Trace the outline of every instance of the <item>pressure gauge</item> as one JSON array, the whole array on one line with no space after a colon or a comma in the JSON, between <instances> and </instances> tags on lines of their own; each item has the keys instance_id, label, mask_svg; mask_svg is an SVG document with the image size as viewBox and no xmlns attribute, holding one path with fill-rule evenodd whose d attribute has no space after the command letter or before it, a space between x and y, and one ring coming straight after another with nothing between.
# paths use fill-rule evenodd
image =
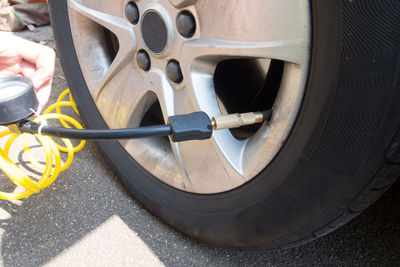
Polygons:
<instances>
[{"instance_id":1,"label":"pressure gauge","mask_svg":"<svg viewBox=\"0 0 400 267\"><path fill-rule=\"evenodd\" d=\"M6 125L13 124L29 117L33 115L33 114L38 108L39 103L31 80L25 77L7 77L3 78L0 78L0 125Z\"/></svg>"}]
</instances>

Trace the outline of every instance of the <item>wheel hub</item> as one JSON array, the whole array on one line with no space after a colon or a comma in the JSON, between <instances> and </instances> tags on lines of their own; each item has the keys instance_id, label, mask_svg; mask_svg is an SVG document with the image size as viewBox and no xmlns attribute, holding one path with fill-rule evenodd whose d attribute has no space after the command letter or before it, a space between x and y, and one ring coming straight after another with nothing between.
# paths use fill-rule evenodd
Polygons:
<instances>
[{"instance_id":1,"label":"wheel hub","mask_svg":"<svg viewBox=\"0 0 400 267\"><path fill-rule=\"evenodd\" d=\"M141 26L141 28L143 39L146 45L152 53L157 54L162 53L165 49L167 44L168 38L168 33L166 24L164 20L161 15L157 12L153 10L149 10L144 14Z\"/></svg>"}]
</instances>

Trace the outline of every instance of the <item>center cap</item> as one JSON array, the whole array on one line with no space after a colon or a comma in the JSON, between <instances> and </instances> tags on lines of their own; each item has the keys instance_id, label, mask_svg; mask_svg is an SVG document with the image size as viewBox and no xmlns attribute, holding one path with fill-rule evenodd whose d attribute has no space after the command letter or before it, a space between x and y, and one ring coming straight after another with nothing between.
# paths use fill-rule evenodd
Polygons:
<instances>
[{"instance_id":1,"label":"center cap","mask_svg":"<svg viewBox=\"0 0 400 267\"><path fill-rule=\"evenodd\" d=\"M143 18L141 27L143 39L150 50L152 52L155 54L161 54L165 49L167 44L168 38L168 34L167 27L163 19L159 13L153 10L146 12Z\"/></svg>"}]
</instances>

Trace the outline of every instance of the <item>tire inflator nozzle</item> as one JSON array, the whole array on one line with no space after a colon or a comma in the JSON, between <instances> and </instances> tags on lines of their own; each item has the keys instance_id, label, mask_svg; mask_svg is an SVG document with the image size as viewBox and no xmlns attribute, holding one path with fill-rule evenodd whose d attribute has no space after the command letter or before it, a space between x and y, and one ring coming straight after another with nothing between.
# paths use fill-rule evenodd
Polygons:
<instances>
[{"instance_id":1,"label":"tire inflator nozzle","mask_svg":"<svg viewBox=\"0 0 400 267\"><path fill-rule=\"evenodd\" d=\"M268 111L260 112L238 113L220 116L212 117L212 125L214 130L237 128L243 126L255 124L270 120L272 115L272 110L266 110Z\"/></svg>"},{"instance_id":2,"label":"tire inflator nozzle","mask_svg":"<svg viewBox=\"0 0 400 267\"><path fill-rule=\"evenodd\" d=\"M0 125L8 126L11 132L38 134L62 138L89 140L109 140L132 139L160 136L171 136L172 142L179 142L191 140L202 140L211 138L213 130L233 128L259 123L270 120L271 116L271 110L238 114L233 114L214 117L211 120L205 112L197 112L169 117L168 124L136 128L95 130L87 129L72 129L51 127L33 122L29 119L38 109L39 103L32 83L28 78L20 77L7 77L0 79Z\"/></svg>"}]
</instances>

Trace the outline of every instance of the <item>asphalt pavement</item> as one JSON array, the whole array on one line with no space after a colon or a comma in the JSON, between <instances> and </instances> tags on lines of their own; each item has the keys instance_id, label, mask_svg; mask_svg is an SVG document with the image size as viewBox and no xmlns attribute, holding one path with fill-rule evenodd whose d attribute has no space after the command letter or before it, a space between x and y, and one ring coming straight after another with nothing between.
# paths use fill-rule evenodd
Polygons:
<instances>
[{"instance_id":1,"label":"asphalt pavement","mask_svg":"<svg viewBox=\"0 0 400 267\"><path fill-rule=\"evenodd\" d=\"M314 265L357 266L396 266L400 264L400 181L390 188L383 197L361 215L340 229L316 241L294 248L281 251L243 250L219 248L191 239L168 226L151 214L124 189L101 156L93 143L88 143L82 151L78 152L72 166L60 175L59 179L50 187L35 195L20 201L0 201L0 264L4 266L187 266L306 266ZM26 32L18 33L24 37L54 47L54 42L50 27L42 27L38 33ZM54 78L51 104L67 85L58 60ZM13 189L4 177L0 177L0 190ZM15 148L14 156L21 161L25 160L20 150ZM36 153L41 154L38 148Z\"/></svg>"}]
</instances>

